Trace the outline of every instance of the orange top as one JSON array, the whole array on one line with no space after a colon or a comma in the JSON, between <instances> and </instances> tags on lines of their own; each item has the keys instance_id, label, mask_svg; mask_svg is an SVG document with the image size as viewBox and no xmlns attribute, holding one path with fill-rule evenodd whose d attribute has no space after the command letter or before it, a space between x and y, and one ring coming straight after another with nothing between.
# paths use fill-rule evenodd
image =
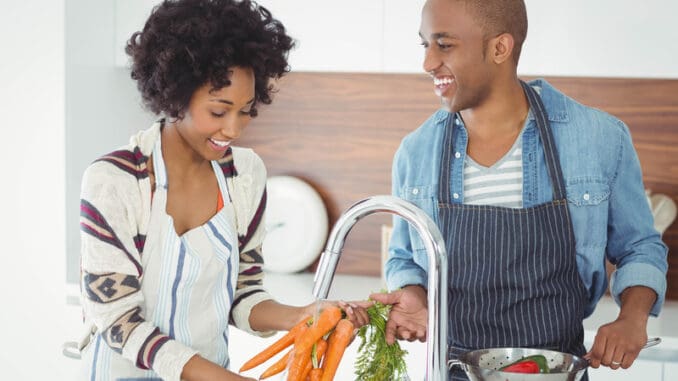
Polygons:
<instances>
[{"instance_id":1,"label":"orange top","mask_svg":"<svg viewBox=\"0 0 678 381\"><path fill-rule=\"evenodd\" d=\"M221 210L223 208L224 204L223 198L221 192L218 192L217 210L217 212Z\"/></svg>"}]
</instances>

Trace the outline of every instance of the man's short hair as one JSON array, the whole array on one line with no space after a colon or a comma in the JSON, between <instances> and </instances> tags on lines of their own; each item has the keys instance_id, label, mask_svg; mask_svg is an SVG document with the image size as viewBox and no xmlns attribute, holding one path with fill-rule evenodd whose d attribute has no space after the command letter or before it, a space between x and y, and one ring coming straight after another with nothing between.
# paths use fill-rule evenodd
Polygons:
<instances>
[{"instance_id":1,"label":"man's short hair","mask_svg":"<svg viewBox=\"0 0 678 381\"><path fill-rule=\"evenodd\" d=\"M454 0L464 3L471 15L473 15L483 30L485 35L485 40L495 37L503 33L508 33L512 35L515 42L513 52L514 59L517 65L520 55L522 46L526 37L528 25L526 8L524 0Z\"/></svg>"}]
</instances>

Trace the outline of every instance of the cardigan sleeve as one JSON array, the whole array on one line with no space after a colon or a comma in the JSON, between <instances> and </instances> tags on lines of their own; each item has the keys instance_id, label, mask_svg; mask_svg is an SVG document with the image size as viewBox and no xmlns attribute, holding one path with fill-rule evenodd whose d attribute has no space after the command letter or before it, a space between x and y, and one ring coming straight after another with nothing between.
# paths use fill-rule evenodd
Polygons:
<instances>
[{"instance_id":1,"label":"cardigan sleeve","mask_svg":"<svg viewBox=\"0 0 678 381\"><path fill-rule=\"evenodd\" d=\"M274 332L259 332L252 329L249 324L249 316L253 307L263 301L273 299L271 295L264 289L263 282L264 275L263 268L262 244L265 236L265 229L264 216L266 205L266 182L267 176L264 164L258 155L249 149L235 148L233 152L235 167L238 173L230 179L229 183L237 219L240 256L239 271L233 305L231 311L230 321L237 327L252 334L260 336L271 336Z\"/></svg>"},{"instance_id":2,"label":"cardigan sleeve","mask_svg":"<svg viewBox=\"0 0 678 381\"><path fill-rule=\"evenodd\" d=\"M150 212L142 204L137 178L109 162L98 161L91 165L85 172L82 183L80 220L81 234L81 284L82 302L86 319L94 323L98 332L109 347L142 369L152 368L165 380L179 381L183 366L198 352L172 339L144 318L141 307L145 300L140 287L144 271L140 258L140 248L145 236L139 231L140 219L148 218Z\"/></svg>"}]
</instances>

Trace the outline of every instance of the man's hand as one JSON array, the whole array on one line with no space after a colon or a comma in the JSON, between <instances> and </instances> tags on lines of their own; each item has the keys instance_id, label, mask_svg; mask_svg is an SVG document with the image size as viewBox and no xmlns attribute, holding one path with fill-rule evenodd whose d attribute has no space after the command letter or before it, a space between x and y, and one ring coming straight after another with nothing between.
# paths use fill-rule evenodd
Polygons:
<instances>
[{"instance_id":1,"label":"man's hand","mask_svg":"<svg viewBox=\"0 0 678 381\"><path fill-rule=\"evenodd\" d=\"M402 289L389 293L376 293L370 295L370 299L384 304L393 305L386 325L386 340L388 344L393 344L396 338L411 341L417 340L422 341L426 341L427 323L428 314L427 309L427 292L422 286L407 286Z\"/></svg>"},{"instance_id":2,"label":"man's hand","mask_svg":"<svg viewBox=\"0 0 678 381\"><path fill-rule=\"evenodd\" d=\"M649 312L656 299L655 291L645 287L637 286L626 289L621 296L622 305L619 316L615 321L601 326L598 331L590 351L584 357L588 359L592 368L597 368L601 365L616 369L621 368L626 369L630 367L647 341L647 335L646 331Z\"/></svg>"}]
</instances>

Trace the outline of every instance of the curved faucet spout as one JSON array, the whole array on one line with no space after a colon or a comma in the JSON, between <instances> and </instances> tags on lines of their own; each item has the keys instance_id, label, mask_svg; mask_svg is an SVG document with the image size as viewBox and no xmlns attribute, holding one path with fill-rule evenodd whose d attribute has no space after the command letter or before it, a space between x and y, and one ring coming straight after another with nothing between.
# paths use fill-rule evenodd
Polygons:
<instances>
[{"instance_id":1,"label":"curved faucet spout","mask_svg":"<svg viewBox=\"0 0 678 381\"><path fill-rule=\"evenodd\" d=\"M434 381L447 380L447 269L447 259L444 241L440 232L434 221L423 211L412 203L393 196L380 195L370 197L357 202L341 215L332 229L315 275L313 294L316 298L323 299L327 298L346 237L357 221L368 215L379 212L385 212L398 215L411 224L422 238L428 257L428 295L427 356L426 380Z\"/></svg>"}]
</instances>

